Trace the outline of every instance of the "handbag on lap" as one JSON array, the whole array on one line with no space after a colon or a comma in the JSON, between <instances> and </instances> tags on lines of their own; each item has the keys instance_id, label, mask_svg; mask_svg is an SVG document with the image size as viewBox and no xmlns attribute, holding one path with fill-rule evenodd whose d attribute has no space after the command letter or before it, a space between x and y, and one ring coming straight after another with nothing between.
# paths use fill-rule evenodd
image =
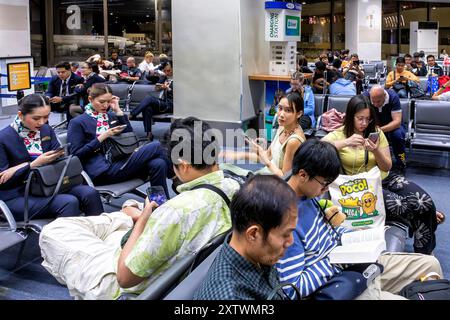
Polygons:
<instances>
[{"instance_id":1,"label":"handbag on lap","mask_svg":"<svg viewBox=\"0 0 450 320\"><path fill-rule=\"evenodd\" d=\"M134 132L126 132L108 138L102 142L101 147L103 153L109 161L114 162L114 161L123 159L127 157L135 151L139 146L139 140Z\"/></svg>"}]
</instances>

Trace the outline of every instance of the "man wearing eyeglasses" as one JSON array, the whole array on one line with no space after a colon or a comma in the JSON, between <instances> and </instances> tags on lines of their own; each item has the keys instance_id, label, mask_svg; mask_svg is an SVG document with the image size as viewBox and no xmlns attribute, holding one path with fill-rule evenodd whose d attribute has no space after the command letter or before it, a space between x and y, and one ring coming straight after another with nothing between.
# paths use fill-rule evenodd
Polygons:
<instances>
[{"instance_id":1,"label":"man wearing eyeglasses","mask_svg":"<svg viewBox=\"0 0 450 320\"><path fill-rule=\"evenodd\" d=\"M294 240L293 244L287 248L285 255L278 261L277 266L280 283L288 282L297 287L302 298L309 298L318 299L317 293L334 277L340 275L344 266L337 264L331 264L329 256L330 251L340 244L340 236L349 230L341 226L333 227L327 221L316 199L324 194L328 189L328 185L338 177L341 167L341 163L337 149L332 144L325 141L310 139L301 145L293 158L292 173L287 183L297 194L298 223L293 234ZM418 254L398 253L383 253L376 262L383 266L383 272L368 283L341 283L339 296L343 299L383 300L400 300L405 298L397 294L402 288L420 276L434 271L442 276L442 270L438 261L434 256ZM296 291L291 287L283 287L284 291L292 300L296 297Z\"/></svg>"},{"instance_id":2,"label":"man wearing eyeglasses","mask_svg":"<svg viewBox=\"0 0 450 320\"><path fill-rule=\"evenodd\" d=\"M406 160L405 156L406 142L405 138L406 134L406 130L402 124L402 110L398 94L392 89L385 89L379 85L374 85L369 93L364 93L371 98L370 99L372 104L376 109L379 122L378 124L392 146L394 154L396 160L395 167L399 172L404 173L406 166Z\"/></svg>"}]
</instances>

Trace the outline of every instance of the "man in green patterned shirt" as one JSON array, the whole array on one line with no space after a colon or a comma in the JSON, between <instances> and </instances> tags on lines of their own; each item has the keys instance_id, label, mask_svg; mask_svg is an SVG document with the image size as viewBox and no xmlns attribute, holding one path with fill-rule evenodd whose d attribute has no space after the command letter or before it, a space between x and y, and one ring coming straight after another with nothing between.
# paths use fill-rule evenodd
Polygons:
<instances>
[{"instance_id":1,"label":"man in green patterned shirt","mask_svg":"<svg viewBox=\"0 0 450 320\"><path fill-rule=\"evenodd\" d=\"M194 125L201 124L202 136L210 129L209 125L193 117L182 120L177 120L171 126L172 140L175 132L183 132L182 141L170 141L170 146L175 172L180 180L185 183L176 188L181 193L157 208L156 203L147 201L143 212L135 213L139 209L128 207L119 212L115 212L94 217L60 218L46 226L41 233L39 242L44 260L42 264L59 282L67 286L71 295L78 299L115 299L123 292L140 293L173 264L177 260L198 250L214 237L230 229L231 225L230 211L222 197L215 192L204 188L192 190L197 185L210 184L219 188L231 199L240 186L236 181L224 177L223 172L218 169L214 152L218 148L211 148L212 141L204 138L200 147L195 139ZM212 163L204 158L198 163L196 153L204 154L208 149L212 154ZM133 230L122 250L120 246L120 240L132 226ZM178 158L172 155L181 145L190 149L183 148Z\"/></svg>"}]
</instances>

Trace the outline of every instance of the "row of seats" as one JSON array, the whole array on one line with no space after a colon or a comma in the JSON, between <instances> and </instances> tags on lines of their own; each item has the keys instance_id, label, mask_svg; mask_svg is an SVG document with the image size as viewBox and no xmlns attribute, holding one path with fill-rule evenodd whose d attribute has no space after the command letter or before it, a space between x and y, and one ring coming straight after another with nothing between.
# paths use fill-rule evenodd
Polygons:
<instances>
[{"instance_id":1,"label":"row of seats","mask_svg":"<svg viewBox=\"0 0 450 320\"><path fill-rule=\"evenodd\" d=\"M54 219L41 219L26 221L16 222L6 203L0 200L0 252L10 247L25 241L28 236L30 231L40 233L44 226ZM144 199L146 197L146 193L137 189L149 181L136 178L123 182L106 185L94 185L87 173L83 171L82 174L86 184L94 188L98 191L105 203L110 203L112 198L118 198L127 193L132 193ZM62 146L67 143L67 132L66 132L57 135L58 140Z\"/></svg>"},{"instance_id":2,"label":"row of seats","mask_svg":"<svg viewBox=\"0 0 450 320\"><path fill-rule=\"evenodd\" d=\"M108 83L112 90L115 96L119 97L119 104L122 109L126 112L130 111L137 107L143 99L149 95L159 99L162 91L156 91L155 85L147 84L141 81L138 81L131 84L124 82ZM173 114L166 114L158 115L154 115L153 118L155 121L170 122Z\"/></svg>"},{"instance_id":3,"label":"row of seats","mask_svg":"<svg viewBox=\"0 0 450 320\"><path fill-rule=\"evenodd\" d=\"M402 111L402 124L408 129L407 140L410 144L411 150L413 147L446 150L450 148L450 102L445 102L428 100L400 99ZM348 103L353 96L341 96L323 95L315 94L315 116L318 120L316 130L314 137L321 138L326 135L326 131L320 130L321 115L325 112L333 108L342 113L345 113Z\"/></svg>"}]
</instances>

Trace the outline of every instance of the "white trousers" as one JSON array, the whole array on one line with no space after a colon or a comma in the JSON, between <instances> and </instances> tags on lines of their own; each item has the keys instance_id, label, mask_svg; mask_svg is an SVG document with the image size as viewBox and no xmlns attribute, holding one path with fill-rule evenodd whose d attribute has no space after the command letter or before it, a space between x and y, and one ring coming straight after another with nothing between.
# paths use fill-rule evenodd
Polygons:
<instances>
[{"instance_id":1,"label":"white trousers","mask_svg":"<svg viewBox=\"0 0 450 320\"><path fill-rule=\"evenodd\" d=\"M407 300L402 296L398 295L401 289L415 280L431 272L436 272L443 278L443 273L439 261L433 256L413 253L386 253L381 255L378 262L384 266L384 270L382 274L374 279L372 283L368 287L360 296L355 299L359 300Z\"/></svg>"},{"instance_id":2,"label":"white trousers","mask_svg":"<svg viewBox=\"0 0 450 320\"><path fill-rule=\"evenodd\" d=\"M39 242L42 256L44 260L42 264L60 283L67 286L71 295L76 299L111 299L118 293L120 288L118 284L116 275L118 255L120 254L120 241L122 237L133 225L132 219L127 215L121 212L108 213L97 216L59 218L44 227L40 235Z\"/></svg>"}]
</instances>

